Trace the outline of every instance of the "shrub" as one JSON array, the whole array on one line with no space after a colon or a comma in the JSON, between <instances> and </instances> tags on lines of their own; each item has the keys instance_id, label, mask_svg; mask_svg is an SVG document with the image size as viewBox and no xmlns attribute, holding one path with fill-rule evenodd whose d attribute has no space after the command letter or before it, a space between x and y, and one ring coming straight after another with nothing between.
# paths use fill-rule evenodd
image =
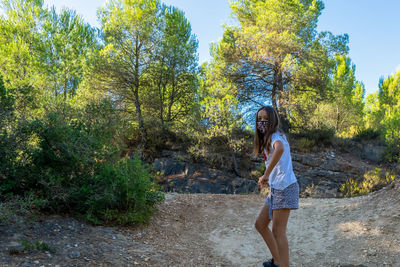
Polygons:
<instances>
[{"instance_id":1,"label":"shrub","mask_svg":"<svg viewBox=\"0 0 400 267\"><path fill-rule=\"evenodd\" d=\"M395 176L387 172L382 171L379 167L375 169L370 171L364 174L364 178L362 182L358 182L352 179L347 180L341 187L340 189L343 193L345 197L351 197L368 194L369 193L380 189L395 179Z\"/></svg>"},{"instance_id":2,"label":"shrub","mask_svg":"<svg viewBox=\"0 0 400 267\"><path fill-rule=\"evenodd\" d=\"M70 213L82 216L92 223L118 223L123 224L147 222L151 213L155 210L155 204L162 200L163 196L151 181L149 172L139 159L132 160L126 159L120 160L121 145L119 141L123 131L123 125L110 102L106 102L86 106L84 110L75 110L66 103L61 103L65 108L59 109L68 112L56 111L50 111L44 114L42 118L19 125L18 131L29 137L30 142L25 142L18 153L14 163L7 160L10 167L7 175L0 174L0 192L2 196L17 194L24 196L28 191L38 204L36 208L46 212Z\"/></svg>"},{"instance_id":3,"label":"shrub","mask_svg":"<svg viewBox=\"0 0 400 267\"><path fill-rule=\"evenodd\" d=\"M364 130L359 133L353 137L353 140L356 141L360 142L361 141L378 140L380 137L381 139L381 133L380 131L369 128L369 129Z\"/></svg>"},{"instance_id":4,"label":"shrub","mask_svg":"<svg viewBox=\"0 0 400 267\"><path fill-rule=\"evenodd\" d=\"M297 145L298 149L302 152L306 152L310 151L313 147L315 147L316 142L307 138L304 137L300 139Z\"/></svg>"},{"instance_id":5,"label":"shrub","mask_svg":"<svg viewBox=\"0 0 400 267\"><path fill-rule=\"evenodd\" d=\"M250 176L258 182L258 178L262 176L265 172L266 167L264 162L263 162L257 166L257 168L250 173Z\"/></svg>"},{"instance_id":6,"label":"shrub","mask_svg":"<svg viewBox=\"0 0 400 267\"><path fill-rule=\"evenodd\" d=\"M400 140L398 140L398 142L390 144L387 145L384 151L382 156L384 160L389 162L400 163Z\"/></svg>"},{"instance_id":7,"label":"shrub","mask_svg":"<svg viewBox=\"0 0 400 267\"><path fill-rule=\"evenodd\" d=\"M333 129L323 128L319 129L305 129L299 133L294 134L295 137L302 138L306 138L304 139L307 140L302 142L307 143L306 145L310 146L314 141L314 146L331 146L333 143L334 135L335 133Z\"/></svg>"},{"instance_id":8,"label":"shrub","mask_svg":"<svg viewBox=\"0 0 400 267\"><path fill-rule=\"evenodd\" d=\"M158 190L152 181L148 171L137 157L135 160L123 159L116 164L105 164L98 169L93 177L89 179L90 183L85 182L76 193L75 201L79 211L85 214L86 219L94 223L103 222L116 222L120 224L143 223L147 223L151 215L155 209L155 204L163 200L163 194Z\"/></svg>"}]
</instances>

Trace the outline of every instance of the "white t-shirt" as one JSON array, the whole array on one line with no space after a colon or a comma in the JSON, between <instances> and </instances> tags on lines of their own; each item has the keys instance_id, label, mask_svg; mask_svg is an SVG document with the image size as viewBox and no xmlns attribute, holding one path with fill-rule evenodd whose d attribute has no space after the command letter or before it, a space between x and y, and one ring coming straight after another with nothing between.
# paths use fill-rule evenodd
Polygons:
<instances>
[{"instance_id":1,"label":"white t-shirt","mask_svg":"<svg viewBox=\"0 0 400 267\"><path fill-rule=\"evenodd\" d=\"M290 154L290 147L285 135L279 132L274 132L271 137L271 144L270 153L267 157L267 159L265 162L267 168L272 156L274 149L274 144L277 140L281 141L284 147L284 151L280 159L272 171L269 177L269 186L275 189L282 190L293 183L298 182L293 171L291 155ZM266 148L264 149L265 156L267 154Z\"/></svg>"}]
</instances>

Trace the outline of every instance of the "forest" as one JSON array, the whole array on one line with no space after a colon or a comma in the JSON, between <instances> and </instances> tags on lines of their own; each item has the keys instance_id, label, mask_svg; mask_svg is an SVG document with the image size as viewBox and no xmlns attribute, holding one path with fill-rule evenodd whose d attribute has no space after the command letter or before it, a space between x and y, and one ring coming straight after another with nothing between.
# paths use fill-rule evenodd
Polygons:
<instances>
[{"instance_id":1,"label":"forest","mask_svg":"<svg viewBox=\"0 0 400 267\"><path fill-rule=\"evenodd\" d=\"M330 145L333 138L344 140L368 140L385 146L382 161L394 164L400 163L400 70L380 79L378 92L367 95L362 81L356 80L356 66L349 56L349 36L317 31L318 18L325 7L322 0L233 0L230 7L237 25L225 26L223 36L210 47L211 61L198 65L198 41L184 12L159 0L110 0L97 11L100 28L91 27L75 10L46 8L42 0L1 0L0 29L0 201L17 200L33 209L53 213L72 213L96 224L106 222L126 224L147 222L157 203L163 200L163 194L154 180L149 163L171 142L179 143L194 157L206 158L217 142L219 151L235 156L248 148L254 129L254 114L260 106L268 104L276 108L281 116L282 128L288 134L298 138L305 147Z\"/></svg>"}]
</instances>

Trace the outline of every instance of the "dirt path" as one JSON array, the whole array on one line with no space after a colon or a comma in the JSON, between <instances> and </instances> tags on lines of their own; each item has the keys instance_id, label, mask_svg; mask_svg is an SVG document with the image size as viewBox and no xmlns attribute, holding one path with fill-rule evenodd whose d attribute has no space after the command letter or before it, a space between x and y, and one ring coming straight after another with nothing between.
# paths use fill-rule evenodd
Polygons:
<instances>
[{"instance_id":1,"label":"dirt path","mask_svg":"<svg viewBox=\"0 0 400 267\"><path fill-rule=\"evenodd\" d=\"M299 210L292 212L288 227L288 238L290 243L291 259L291 266L360 266L400 266L400 188L393 185L392 188L386 188L377 193L362 197L350 199L301 199ZM158 231L164 233L166 238L159 238L162 243L159 249L167 249L170 253L170 266L184 266L191 261L196 265L227 266L260 266L262 262L270 256L266 246L254 228L254 222L263 204L264 198L258 195L170 195L148 229L150 235ZM162 225L166 218L172 224ZM176 222L170 219L177 213ZM174 210L171 214L170 210L171 206ZM175 249L175 246L184 250Z\"/></svg>"},{"instance_id":2,"label":"dirt path","mask_svg":"<svg viewBox=\"0 0 400 267\"><path fill-rule=\"evenodd\" d=\"M264 202L264 197L257 195L168 194L165 202L159 206L159 210L153 217L149 225L136 228L95 227L78 222L74 219L58 217L45 219L26 227L19 228L14 225L0 226L0 236L3 247L0 251L0 266L164 266L258 266L270 256L266 246L254 228L254 222ZM400 184L394 185L368 196L350 199L301 199L299 210L292 212L288 227L288 236L291 254L291 266L391 266L395 267L400 266ZM56 253L36 251L13 254L7 253L4 244L33 236L38 240L42 240L56 249Z\"/></svg>"}]
</instances>

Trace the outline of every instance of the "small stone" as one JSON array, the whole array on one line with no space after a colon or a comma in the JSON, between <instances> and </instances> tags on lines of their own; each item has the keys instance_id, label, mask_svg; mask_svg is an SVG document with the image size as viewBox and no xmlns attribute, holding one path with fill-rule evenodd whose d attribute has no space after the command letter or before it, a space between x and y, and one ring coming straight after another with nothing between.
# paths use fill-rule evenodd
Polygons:
<instances>
[{"instance_id":1,"label":"small stone","mask_svg":"<svg viewBox=\"0 0 400 267\"><path fill-rule=\"evenodd\" d=\"M135 261L134 264L134 265L138 265L139 263Z\"/></svg>"},{"instance_id":2,"label":"small stone","mask_svg":"<svg viewBox=\"0 0 400 267\"><path fill-rule=\"evenodd\" d=\"M150 258L145 258L144 261L146 262L150 260Z\"/></svg>"},{"instance_id":3,"label":"small stone","mask_svg":"<svg viewBox=\"0 0 400 267\"><path fill-rule=\"evenodd\" d=\"M34 261L35 264L39 264L39 261L35 260L37 261Z\"/></svg>"},{"instance_id":4,"label":"small stone","mask_svg":"<svg viewBox=\"0 0 400 267\"><path fill-rule=\"evenodd\" d=\"M71 259L75 259L79 257L80 257L80 252L76 251L74 251L70 253L69 256Z\"/></svg>"},{"instance_id":5,"label":"small stone","mask_svg":"<svg viewBox=\"0 0 400 267\"><path fill-rule=\"evenodd\" d=\"M18 244L18 245L11 246L8 248L9 254L13 255L14 254L20 254L24 252L25 247L21 245Z\"/></svg>"}]
</instances>

